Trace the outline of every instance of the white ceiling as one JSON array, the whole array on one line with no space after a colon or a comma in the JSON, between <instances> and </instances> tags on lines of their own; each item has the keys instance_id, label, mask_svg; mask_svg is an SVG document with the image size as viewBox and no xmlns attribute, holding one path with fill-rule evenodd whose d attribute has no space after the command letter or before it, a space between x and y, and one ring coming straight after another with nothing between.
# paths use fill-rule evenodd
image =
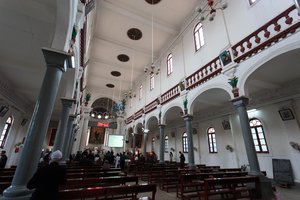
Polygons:
<instances>
[{"instance_id":1,"label":"white ceiling","mask_svg":"<svg viewBox=\"0 0 300 200\"><path fill-rule=\"evenodd\" d=\"M112 97L112 89L106 87L106 84L114 84L116 91L120 92L120 81L122 85L121 88L123 94L129 90L131 86L131 71L133 67L133 76L132 80L133 84L141 80L141 75L144 74L144 66L151 66L152 58L152 15L153 17L153 55L154 63L163 51L178 34L180 30L190 17L194 15L194 8L202 1L196 0L183 1L181 0L161 0L158 4L152 5L143 0L97 0L95 19L94 22L94 30L90 54L87 85L87 89L97 96L103 96ZM127 31L131 28L137 28L141 30L143 37L139 40L131 40L127 35ZM129 56L129 61L124 63L119 61L116 57L120 54L125 54ZM119 71L122 75L119 77L114 77L109 73L112 71Z\"/></svg>"}]
</instances>

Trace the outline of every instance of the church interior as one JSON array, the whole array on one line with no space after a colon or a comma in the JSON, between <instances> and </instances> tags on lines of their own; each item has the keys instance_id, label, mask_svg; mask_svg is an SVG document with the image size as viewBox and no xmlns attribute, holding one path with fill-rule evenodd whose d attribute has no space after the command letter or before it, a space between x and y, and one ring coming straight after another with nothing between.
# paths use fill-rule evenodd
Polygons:
<instances>
[{"instance_id":1,"label":"church interior","mask_svg":"<svg viewBox=\"0 0 300 200\"><path fill-rule=\"evenodd\" d=\"M202 199L275 199L297 200L300 196L300 71L299 67L300 41L300 0L89 0L4 0L0 5L0 116L0 200L23 200L33 198L34 191L27 185L37 170L49 165L44 159L54 159L54 152L59 151L59 163L66 171L66 181L56 189L60 199L154 199L162 200L177 199L187 200Z\"/></svg>"}]
</instances>

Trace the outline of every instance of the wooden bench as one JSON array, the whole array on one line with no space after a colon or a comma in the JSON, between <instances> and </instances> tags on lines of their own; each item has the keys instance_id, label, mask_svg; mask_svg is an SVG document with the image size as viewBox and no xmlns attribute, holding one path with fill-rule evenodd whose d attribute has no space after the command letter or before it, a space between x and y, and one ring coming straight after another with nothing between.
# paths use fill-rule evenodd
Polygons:
<instances>
[{"instance_id":1,"label":"wooden bench","mask_svg":"<svg viewBox=\"0 0 300 200\"><path fill-rule=\"evenodd\" d=\"M135 200L139 199L144 200L155 200L156 188L156 184L142 184L140 185L129 185L119 186L103 187L99 187L81 188L75 189L61 190L59 191L60 199L62 200L79 199L83 200L84 199L95 198L99 200L104 200L125 199L130 199ZM142 193L148 193L146 192L151 192L151 196L137 197Z\"/></svg>"},{"instance_id":2,"label":"wooden bench","mask_svg":"<svg viewBox=\"0 0 300 200\"><path fill-rule=\"evenodd\" d=\"M178 169L166 169L162 174L160 183L160 187L162 190L166 190L168 192L170 188L177 188L178 183L180 179L179 174L179 173Z\"/></svg>"},{"instance_id":3,"label":"wooden bench","mask_svg":"<svg viewBox=\"0 0 300 200\"><path fill-rule=\"evenodd\" d=\"M116 171L114 172L90 172L84 173L86 172L71 173L67 173L67 177L68 179L75 178L80 178L97 177L104 177L115 176L126 175L121 172Z\"/></svg>"},{"instance_id":4,"label":"wooden bench","mask_svg":"<svg viewBox=\"0 0 300 200\"><path fill-rule=\"evenodd\" d=\"M233 177L217 178L213 178L205 179L204 182L202 190L198 191L196 197L195 194L189 195L184 195L183 198L185 200L190 200L194 198L200 199L209 200L209 197L214 196L213 200L214 199L240 199L249 198L251 199L260 197L260 192L259 179L258 177L250 176L246 176L242 177Z\"/></svg>"},{"instance_id":5,"label":"wooden bench","mask_svg":"<svg viewBox=\"0 0 300 200\"><path fill-rule=\"evenodd\" d=\"M106 186L123 185L131 183L138 184L138 177L136 176L115 176L111 177L104 177L88 178L84 178L68 179L65 185L61 186L60 189L67 189L82 188L91 187L102 186Z\"/></svg>"},{"instance_id":6,"label":"wooden bench","mask_svg":"<svg viewBox=\"0 0 300 200\"><path fill-rule=\"evenodd\" d=\"M177 197L181 197L183 199L184 196L190 198L198 196L197 192L203 189L204 183L204 179L213 178L233 177L238 177L245 176L249 173L245 172L241 172L237 171L239 172L218 172L204 173L194 172L196 173L182 174L180 177L180 181L177 187Z\"/></svg>"}]
</instances>

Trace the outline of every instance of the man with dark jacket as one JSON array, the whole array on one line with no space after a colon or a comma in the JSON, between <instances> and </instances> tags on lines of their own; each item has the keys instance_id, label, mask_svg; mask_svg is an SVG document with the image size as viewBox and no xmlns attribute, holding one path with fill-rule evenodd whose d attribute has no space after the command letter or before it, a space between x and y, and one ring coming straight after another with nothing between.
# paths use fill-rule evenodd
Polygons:
<instances>
[{"instance_id":1,"label":"man with dark jacket","mask_svg":"<svg viewBox=\"0 0 300 200\"><path fill-rule=\"evenodd\" d=\"M7 160L6 151L2 150L4 151L1 151L0 165L0 169L3 169L5 167Z\"/></svg>"},{"instance_id":2,"label":"man with dark jacket","mask_svg":"<svg viewBox=\"0 0 300 200\"><path fill-rule=\"evenodd\" d=\"M60 185L65 184L66 180L66 171L65 167L59 165L59 161L60 161L62 157L62 153L58 150L56 151L51 153L50 158L51 158L50 163L50 164L43 167L39 169L38 170L27 184L27 188L31 189L35 189L35 190L32 195L31 200L57 200L59 199L59 195L58 191Z\"/></svg>"}]
</instances>

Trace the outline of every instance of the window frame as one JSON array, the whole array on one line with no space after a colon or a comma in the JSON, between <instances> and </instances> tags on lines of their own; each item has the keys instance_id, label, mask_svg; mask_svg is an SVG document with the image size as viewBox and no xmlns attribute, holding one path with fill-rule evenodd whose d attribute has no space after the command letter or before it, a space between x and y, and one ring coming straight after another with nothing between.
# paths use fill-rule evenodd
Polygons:
<instances>
[{"instance_id":1,"label":"window frame","mask_svg":"<svg viewBox=\"0 0 300 200\"><path fill-rule=\"evenodd\" d=\"M168 53L167 60L167 76L170 76L173 72L173 57L171 52L169 55Z\"/></svg>"},{"instance_id":2,"label":"window frame","mask_svg":"<svg viewBox=\"0 0 300 200\"><path fill-rule=\"evenodd\" d=\"M11 116L9 116L6 121L4 125L3 131L2 132L0 136L0 140L2 137L2 140L0 142L0 148L2 148L3 149L5 145L7 138L12 126L13 122L13 117ZM10 122L7 121L11 120L10 121Z\"/></svg>"},{"instance_id":3,"label":"window frame","mask_svg":"<svg viewBox=\"0 0 300 200\"><path fill-rule=\"evenodd\" d=\"M218 153L218 151L216 139L216 133L214 128L213 127L209 127L207 130L207 134L208 142L209 153ZM213 130L213 132L211 131L209 130ZM212 140L215 139L215 141Z\"/></svg>"},{"instance_id":4,"label":"window frame","mask_svg":"<svg viewBox=\"0 0 300 200\"><path fill-rule=\"evenodd\" d=\"M201 22L199 22L195 25L193 33L194 39L195 50L196 52L200 50L205 44L204 36L203 25ZM200 25L199 27L198 29L198 25ZM201 42L202 40L203 42L203 43ZM198 47L199 45L199 49Z\"/></svg>"},{"instance_id":5,"label":"window frame","mask_svg":"<svg viewBox=\"0 0 300 200\"><path fill-rule=\"evenodd\" d=\"M154 83L155 85L154 80L154 73L150 73L150 90L151 92L154 88Z\"/></svg>"},{"instance_id":6,"label":"window frame","mask_svg":"<svg viewBox=\"0 0 300 200\"><path fill-rule=\"evenodd\" d=\"M183 153L188 153L188 143L187 134L185 131L182 135L182 147Z\"/></svg>"},{"instance_id":7,"label":"window frame","mask_svg":"<svg viewBox=\"0 0 300 200\"><path fill-rule=\"evenodd\" d=\"M266 154L270 153L269 150L269 149L267 141L264 130L262 122L260 120L256 118L251 118L249 121L250 128L251 130L252 138L253 140L256 153L262 154ZM264 146L261 144L261 140L264 140L265 144L267 150L265 151L262 150L262 146ZM255 130L255 134L257 139L256 138L258 145L255 145L255 139L254 139L252 130ZM253 121L255 120L259 122L259 125L253 125L252 127L251 122ZM262 132L261 131L263 138L260 138L258 128L261 128ZM258 151L256 147L260 148L259 149Z\"/></svg>"}]
</instances>

